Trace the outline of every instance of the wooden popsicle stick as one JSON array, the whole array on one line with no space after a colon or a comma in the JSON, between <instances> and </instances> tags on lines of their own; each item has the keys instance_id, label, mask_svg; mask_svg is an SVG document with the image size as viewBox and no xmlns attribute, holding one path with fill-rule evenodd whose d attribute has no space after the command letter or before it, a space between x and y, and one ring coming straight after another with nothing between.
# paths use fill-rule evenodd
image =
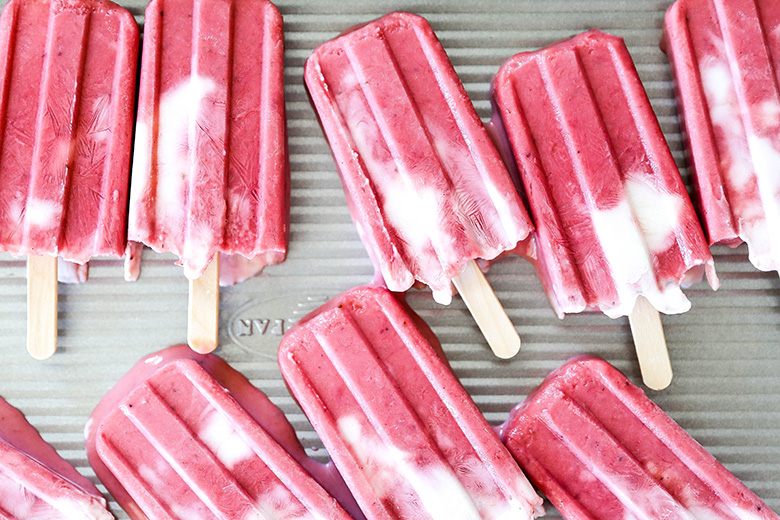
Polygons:
<instances>
[{"instance_id":1,"label":"wooden popsicle stick","mask_svg":"<svg viewBox=\"0 0 780 520\"><path fill-rule=\"evenodd\" d=\"M219 304L219 255L216 255L205 271L199 278L189 281L188 326L188 344L193 351L206 355L216 349L218 342Z\"/></svg>"},{"instance_id":2,"label":"wooden popsicle stick","mask_svg":"<svg viewBox=\"0 0 780 520\"><path fill-rule=\"evenodd\" d=\"M492 350L497 357L504 359L511 358L519 352L521 345L520 337L475 260L471 260L466 265L462 272L454 278L453 282Z\"/></svg>"},{"instance_id":3,"label":"wooden popsicle stick","mask_svg":"<svg viewBox=\"0 0 780 520\"><path fill-rule=\"evenodd\" d=\"M58 258L48 255L32 255L27 257L27 349L31 356L40 360L48 358L56 351L57 345L58 323L58 283L57 279L58 267Z\"/></svg>"},{"instance_id":4,"label":"wooden popsicle stick","mask_svg":"<svg viewBox=\"0 0 780 520\"><path fill-rule=\"evenodd\" d=\"M645 385L654 390L662 390L669 386L673 377L672 369L659 313L645 297L639 295L634 309L629 317L630 326L632 333L642 376Z\"/></svg>"}]
</instances>

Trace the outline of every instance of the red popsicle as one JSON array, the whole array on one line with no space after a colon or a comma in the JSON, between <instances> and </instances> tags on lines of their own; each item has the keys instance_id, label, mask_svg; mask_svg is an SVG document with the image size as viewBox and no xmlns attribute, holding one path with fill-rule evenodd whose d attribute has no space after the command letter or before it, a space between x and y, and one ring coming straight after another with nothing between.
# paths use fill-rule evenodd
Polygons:
<instances>
[{"instance_id":1,"label":"red popsicle","mask_svg":"<svg viewBox=\"0 0 780 520\"><path fill-rule=\"evenodd\" d=\"M286 255L289 207L289 179L284 104L282 19L276 7L266 0L153 0L147 5L129 216L130 261L127 273L136 276L141 242L160 252L176 253L191 283L189 344L201 353L213 350L217 344L219 290L217 280L225 286L258 274L265 266L281 262Z\"/></svg>"}]
</instances>

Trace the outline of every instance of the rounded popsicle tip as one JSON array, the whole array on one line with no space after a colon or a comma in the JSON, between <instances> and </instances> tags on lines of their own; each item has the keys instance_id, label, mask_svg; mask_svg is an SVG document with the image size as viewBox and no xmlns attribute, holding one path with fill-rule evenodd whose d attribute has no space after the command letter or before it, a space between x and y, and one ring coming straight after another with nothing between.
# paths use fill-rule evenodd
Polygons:
<instances>
[{"instance_id":1,"label":"rounded popsicle tip","mask_svg":"<svg viewBox=\"0 0 780 520\"><path fill-rule=\"evenodd\" d=\"M495 341L489 344L490 348L497 357L503 359L509 359L515 356L520 351L521 345L521 339L515 330L514 334L507 334L501 337L499 341Z\"/></svg>"}]
</instances>

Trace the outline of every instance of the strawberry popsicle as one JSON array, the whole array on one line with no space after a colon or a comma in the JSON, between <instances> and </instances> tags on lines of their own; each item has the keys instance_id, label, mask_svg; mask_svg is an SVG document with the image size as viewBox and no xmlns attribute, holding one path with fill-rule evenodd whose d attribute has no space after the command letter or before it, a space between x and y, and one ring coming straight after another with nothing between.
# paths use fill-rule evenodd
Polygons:
<instances>
[{"instance_id":1,"label":"strawberry popsicle","mask_svg":"<svg viewBox=\"0 0 780 520\"><path fill-rule=\"evenodd\" d=\"M453 282L479 322L479 303L469 303L475 289L466 281L471 276L486 284L473 260L492 260L527 237L532 226L510 177L438 39L425 18L405 13L394 13L354 29L318 47L305 64L305 81L340 173L350 210L361 238L386 286L393 291L405 291L418 281L430 286L437 302L450 304ZM520 348L514 330L496 300L487 315L502 318L502 325ZM497 325L479 325L486 335ZM512 356L517 351L511 346L503 357Z\"/></svg>"},{"instance_id":2,"label":"strawberry popsicle","mask_svg":"<svg viewBox=\"0 0 780 520\"><path fill-rule=\"evenodd\" d=\"M714 288L718 285L711 254L678 171L632 61L622 39L597 31L590 31L541 50L518 54L504 64L492 82L497 125L503 130L521 178L536 227L534 260L557 315L598 309L612 318L636 313L635 309L647 310L660 328L660 320L647 302L664 313L683 313L691 306L680 287L700 280L705 272ZM671 379L671 367L666 368L665 382L652 383L663 388ZM638 350L645 335L635 333Z\"/></svg>"},{"instance_id":3,"label":"strawberry popsicle","mask_svg":"<svg viewBox=\"0 0 780 520\"><path fill-rule=\"evenodd\" d=\"M0 136L0 250L28 256L28 348L35 357L49 357L56 347L57 325L57 258L83 265L93 256L122 256L126 242L126 209L129 177L136 66L139 36L138 26L130 12L107 0L12 0L6 4L0 17L0 112L3 121ZM85 268L64 269L65 281L84 280Z\"/></svg>"},{"instance_id":4,"label":"strawberry popsicle","mask_svg":"<svg viewBox=\"0 0 780 520\"><path fill-rule=\"evenodd\" d=\"M433 335L420 318L412 314L384 288L360 287L341 295L302 320L283 338L278 357L285 381L312 424L368 519L415 518L479 519L534 518L543 514L541 501L447 365Z\"/></svg>"},{"instance_id":5,"label":"strawberry popsicle","mask_svg":"<svg viewBox=\"0 0 780 520\"><path fill-rule=\"evenodd\" d=\"M569 361L547 378L543 384L512 412L501 433L506 445L530 478L567 520L611 520L629 518L703 520L778 520L777 515L623 375L608 363L596 358L584 356Z\"/></svg>"},{"instance_id":6,"label":"strawberry popsicle","mask_svg":"<svg viewBox=\"0 0 780 520\"><path fill-rule=\"evenodd\" d=\"M196 354L182 344L145 357L105 396L91 416L86 428L88 458L100 479L133 520L210 520L216 518L227 520L245 520L250 518L347 520L351 518L331 495L312 477L314 473L336 493L352 501L336 471L307 458L282 412L242 376L216 356Z\"/></svg>"},{"instance_id":7,"label":"strawberry popsicle","mask_svg":"<svg viewBox=\"0 0 780 520\"><path fill-rule=\"evenodd\" d=\"M662 47L670 59L677 87L678 105L684 129L697 199L710 243L734 246L746 241L751 262L761 271L780 270L780 91L777 86L780 79L780 4L772 0L681 0L673 4L666 14Z\"/></svg>"},{"instance_id":8,"label":"strawberry popsicle","mask_svg":"<svg viewBox=\"0 0 780 520\"><path fill-rule=\"evenodd\" d=\"M11 520L61 520L109 520L114 518L106 508L106 502L92 483L80 474L48 444L25 418L21 412L0 398L0 518Z\"/></svg>"},{"instance_id":9,"label":"strawberry popsicle","mask_svg":"<svg viewBox=\"0 0 780 520\"><path fill-rule=\"evenodd\" d=\"M281 262L286 255L289 206L289 179L284 104L282 19L276 7L266 0L151 0L146 10L144 42L129 213L130 277L138 275L139 243L146 244L156 251L176 253L188 279L201 279L191 287L190 345L203 353L216 347L219 292L216 280L226 286L258 274L265 266ZM199 322L205 328L196 331Z\"/></svg>"}]
</instances>

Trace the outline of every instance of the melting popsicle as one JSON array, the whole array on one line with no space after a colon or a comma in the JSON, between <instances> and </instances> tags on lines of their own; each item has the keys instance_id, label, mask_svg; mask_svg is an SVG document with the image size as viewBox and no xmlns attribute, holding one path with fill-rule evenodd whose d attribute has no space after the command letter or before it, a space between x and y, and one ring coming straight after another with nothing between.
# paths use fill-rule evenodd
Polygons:
<instances>
[{"instance_id":1,"label":"melting popsicle","mask_svg":"<svg viewBox=\"0 0 780 520\"><path fill-rule=\"evenodd\" d=\"M129 216L129 279L137 276L141 242L158 252L176 253L190 283L190 315L188 341L192 348L205 354L217 347L219 286L236 283L259 273L265 266L281 262L286 256L289 206L289 179L284 104L282 19L276 7L266 0L153 0L147 5Z\"/></svg>"},{"instance_id":2,"label":"melting popsicle","mask_svg":"<svg viewBox=\"0 0 780 520\"><path fill-rule=\"evenodd\" d=\"M122 256L126 245L126 213L139 30L130 12L107 0L10 0L0 14L0 120L0 250L28 256L28 349L35 358L46 358L56 350L57 339L57 258L84 265L92 256ZM85 268L70 266L64 281L84 280Z\"/></svg>"},{"instance_id":3,"label":"melting popsicle","mask_svg":"<svg viewBox=\"0 0 780 520\"><path fill-rule=\"evenodd\" d=\"M778 520L776 514L623 375L605 361L586 355L571 360L550 375L541 386L513 411L502 429L502 439L530 478L567 520L612 520L626 518L701 520Z\"/></svg>"},{"instance_id":4,"label":"melting popsicle","mask_svg":"<svg viewBox=\"0 0 780 520\"><path fill-rule=\"evenodd\" d=\"M751 262L762 271L780 270L780 89L777 84L780 80L780 4L771 0L679 0L670 7L665 17L662 47L669 57L676 82L678 102L699 206L710 243L734 246L747 242Z\"/></svg>"},{"instance_id":5,"label":"melting popsicle","mask_svg":"<svg viewBox=\"0 0 780 520\"><path fill-rule=\"evenodd\" d=\"M339 296L295 325L283 338L279 352L279 361L284 379L314 427L368 519L502 519L506 518L531 519L543 515L542 502L449 368L433 335L420 318L410 313L385 288L359 287Z\"/></svg>"},{"instance_id":6,"label":"melting popsicle","mask_svg":"<svg viewBox=\"0 0 780 520\"><path fill-rule=\"evenodd\" d=\"M490 260L513 248L531 232L532 225L503 164L438 39L425 18L405 13L394 13L354 29L318 47L305 64L305 80L340 173L352 217L379 275L391 291L405 291L418 281L430 286L438 303L449 304L454 283L495 352L502 357L512 357L520 347L518 335L474 261L478 259Z\"/></svg>"},{"instance_id":7,"label":"melting popsicle","mask_svg":"<svg viewBox=\"0 0 780 520\"><path fill-rule=\"evenodd\" d=\"M86 428L88 458L98 476L133 520L210 520L216 518L231 520L271 518L281 520L347 520L351 518L338 503L314 478L313 474L349 504L351 497L334 471L308 458L283 414L268 398L222 360L212 355L198 355L182 344L145 357L106 395L92 414Z\"/></svg>"},{"instance_id":8,"label":"melting popsicle","mask_svg":"<svg viewBox=\"0 0 780 520\"><path fill-rule=\"evenodd\" d=\"M700 280L705 272L713 288L718 286L711 255L678 171L623 39L597 31L590 31L541 50L518 54L503 65L493 81L494 119L504 133L521 178L536 227L534 261L557 315L598 309L611 317L630 315L643 377L650 388L661 389L670 384L672 372L657 310L667 313L682 313L691 307L680 287ZM639 326L646 318L651 327Z\"/></svg>"},{"instance_id":9,"label":"melting popsicle","mask_svg":"<svg viewBox=\"0 0 780 520\"><path fill-rule=\"evenodd\" d=\"M110 520L114 518L106 507L106 502L94 485L56 452L53 447L46 443L21 412L0 398L0 518L8 520Z\"/></svg>"}]
</instances>

